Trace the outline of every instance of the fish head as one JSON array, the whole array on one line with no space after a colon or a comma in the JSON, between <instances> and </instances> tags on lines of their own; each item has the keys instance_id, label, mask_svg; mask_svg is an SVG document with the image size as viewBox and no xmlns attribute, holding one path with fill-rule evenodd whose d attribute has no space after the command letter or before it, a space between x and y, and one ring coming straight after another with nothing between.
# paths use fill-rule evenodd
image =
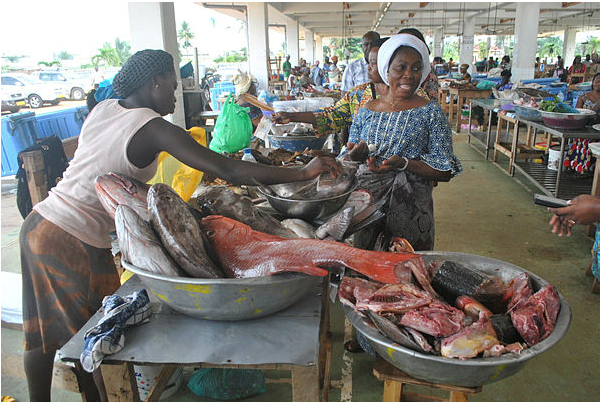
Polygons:
<instances>
[{"instance_id":1,"label":"fish head","mask_svg":"<svg viewBox=\"0 0 600 402\"><path fill-rule=\"evenodd\" d=\"M210 242L227 239L228 242L232 244L244 244L248 239L251 234L252 230L250 227L238 221L218 215L213 215L203 218L199 221L200 229Z\"/></svg>"},{"instance_id":2,"label":"fish head","mask_svg":"<svg viewBox=\"0 0 600 402\"><path fill-rule=\"evenodd\" d=\"M97 193L107 199L109 198L118 204L124 203L125 200L133 198L145 202L147 193L148 186L134 179L118 173L111 172L107 174L98 176L95 178L95 186Z\"/></svg>"}]
</instances>

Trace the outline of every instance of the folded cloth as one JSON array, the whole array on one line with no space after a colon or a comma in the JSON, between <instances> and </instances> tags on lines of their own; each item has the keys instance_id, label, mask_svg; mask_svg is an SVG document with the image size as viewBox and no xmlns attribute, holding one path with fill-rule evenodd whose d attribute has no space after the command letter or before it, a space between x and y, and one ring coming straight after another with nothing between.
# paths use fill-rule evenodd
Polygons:
<instances>
[{"instance_id":1,"label":"folded cloth","mask_svg":"<svg viewBox=\"0 0 600 402\"><path fill-rule=\"evenodd\" d=\"M104 356L108 354L114 354L123 348L125 342L124 333L125 327L148 322L152 313L147 292L143 289L128 296L123 297L116 295L107 296L103 299L102 308L104 311L104 316L97 325L89 329L84 336L84 345L80 360L83 367L87 372L91 372L98 368L102 362Z\"/></svg>"}]
</instances>

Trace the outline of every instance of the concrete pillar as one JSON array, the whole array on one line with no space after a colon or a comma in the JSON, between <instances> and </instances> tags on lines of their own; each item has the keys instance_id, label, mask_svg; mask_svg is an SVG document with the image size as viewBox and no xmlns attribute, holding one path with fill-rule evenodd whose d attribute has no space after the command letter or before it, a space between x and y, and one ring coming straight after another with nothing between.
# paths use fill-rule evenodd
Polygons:
<instances>
[{"instance_id":1,"label":"concrete pillar","mask_svg":"<svg viewBox=\"0 0 600 402\"><path fill-rule=\"evenodd\" d=\"M433 57L442 57L443 55L443 43L442 28L435 28L434 32L433 41L434 42L433 47Z\"/></svg>"},{"instance_id":2,"label":"concrete pillar","mask_svg":"<svg viewBox=\"0 0 600 402\"><path fill-rule=\"evenodd\" d=\"M165 117L169 121L185 129L185 119L181 81L179 69L179 62L177 40L177 31L174 8L173 2L129 2L128 7L131 35L132 53L145 49L161 49L167 51L173 56L175 71L178 83L178 87L175 93L176 101L176 105L174 113Z\"/></svg>"},{"instance_id":3,"label":"concrete pillar","mask_svg":"<svg viewBox=\"0 0 600 402\"><path fill-rule=\"evenodd\" d=\"M463 33L459 55L460 64L466 63L470 66L469 71L472 75L475 71L475 68L473 66L473 49L474 43L475 21L475 17L468 17L464 19L463 26Z\"/></svg>"},{"instance_id":4,"label":"concrete pillar","mask_svg":"<svg viewBox=\"0 0 600 402\"><path fill-rule=\"evenodd\" d=\"M570 67L573 63L575 55L576 39L576 35L578 31L577 28L570 28L564 30L563 46L562 57L564 60L564 64L565 68Z\"/></svg>"},{"instance_id":5,"label":"concrete pillar","mask_svg":"<svg viewBox=\"0 0 600 402\"><path fill-rule=\"evenodd\" d=\"M320 66L322 67L324 62L323 53L323 46L322 41L323 43L322 37L316 35L315 40L315 49L314 54L315 60L319 60L320 62Z\"/></svg>"},{"instance_id":6,"label":"concrete pillar","mask_svg":"<svg viewBox=\"0 0 600 402\"><path fill-rule=\"evenodd\" d=\"M268 11L266 2L248 2L247 7L248 39L249 47L248 51L249 55L249 71L257 80L259 89L268 89L268 66L267 66L269 55L268 30Z\"/></svg>"},{"instance_id":7,"label":"concrete pillar","mask_svg":"<svg viewBox=\"0 0 600 402\"><path fill-rule=\"evenodd\" d=\"M540 3L532 3L518 2L516 10L515 28L512 67L511 70L512 74L511 81L515 82L534 78L535 62L535 54L537 50L537 38L539 17Z\"/></svg>"},{"instance_id":8,"label":"concrete pillar","mask_svg":"<svg viewBox=\"0 0 600 402\"><path fill-rule=\"evenodd\" d=\"M314 32L310 30L306 29L305 32L305 58L307 62L307 66L313 63L315 59L315 51Z\"/></svg>"},{"instance_id":9,"label":"concrete pillar","mask_svg":"<svg viewBox=\"0 0 600 402\"><path fill-rule=\"evenodd\" d=\"M290 56L290 63L294 66L299 65L299 25L297 20L289 19L286 23L286 46L287 52Z\"/></svg>"}]
</instances>

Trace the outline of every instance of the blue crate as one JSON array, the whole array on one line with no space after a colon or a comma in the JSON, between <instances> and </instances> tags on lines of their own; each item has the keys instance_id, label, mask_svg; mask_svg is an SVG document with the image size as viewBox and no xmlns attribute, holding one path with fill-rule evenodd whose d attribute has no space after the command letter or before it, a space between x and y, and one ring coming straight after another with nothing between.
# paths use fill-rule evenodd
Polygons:
<instances>
[{"instance_id":1,"label":"blue crate","mask_svg":"<svg viewBox=\"0 0 600 402\"><path fill-rule=\"evenodd\" d=\"M61 140L79 135L84 121L89 112L87 106L81 106L74 108L66 109L54 112L42 114L36 116L36 123L38 131L40 137L48 137L55 134Z\"/></svg>"},{"instance_id":2,"label":"blue crate","mask_svg":"<svg viewBox=\"0 0 600 402\"><path fill-rule=\"evenodd\" d=\"M18 169L18 164L17 157L19 152L34 144L38 137L38 133L36 125L36 117L34 112L23 112L1 117L1 146L2 150L1 159L1 177L17 174Z\"/></svg>"},{"instance_id":3,"label":"blue crate","mask_svg":"<svg viewBox=\"0 0 600 402\"><path fill-rule=\"evenodd\" d=\"M216 88L233 88L233 92L235 89L233 83L229 81L218 81L220 82L216 82L213 87Z\"/></svg>"},{"instance_id":4,"label":"blue crate","mask_svg":"<svg viewBox=\"0 0 600 402\"><path fill-rule=\"evenodd\" d=\"M211 88L210 90L211 102L211 106L214 111L220 110L222 106L222 103L217 102L217 98L221 97L222 94L227 93L235 93L235 88L233 84L227 83L229 85L220 85L219 87ZM223 83L216 83L219 84L225 84Z\"/></svg>"}]
</instances>

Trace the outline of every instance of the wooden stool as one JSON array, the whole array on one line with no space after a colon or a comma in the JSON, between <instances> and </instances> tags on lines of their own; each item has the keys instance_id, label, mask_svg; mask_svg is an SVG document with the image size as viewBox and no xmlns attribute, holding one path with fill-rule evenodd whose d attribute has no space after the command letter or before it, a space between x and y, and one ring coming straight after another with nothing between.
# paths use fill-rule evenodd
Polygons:
<instances>
[{"instance_id":1,"label":"wooden stool","mask_svg":"<svg viewBox=\"0 0 600 402\"><path fill-rule=\"evenodd\" d=\"M394 402L413 401L415 402L424 401L468 402L469 394L481 393L482 387L466 387L447 384L436 384L414 378L394 367L379 357L377 357L373 373L377 379L384 382L383 402ZM414 393L403 392L403 384L409 384L425 386L450 391L449 399L440 398L433 396Z\"/></svg>"}]
</instances>

